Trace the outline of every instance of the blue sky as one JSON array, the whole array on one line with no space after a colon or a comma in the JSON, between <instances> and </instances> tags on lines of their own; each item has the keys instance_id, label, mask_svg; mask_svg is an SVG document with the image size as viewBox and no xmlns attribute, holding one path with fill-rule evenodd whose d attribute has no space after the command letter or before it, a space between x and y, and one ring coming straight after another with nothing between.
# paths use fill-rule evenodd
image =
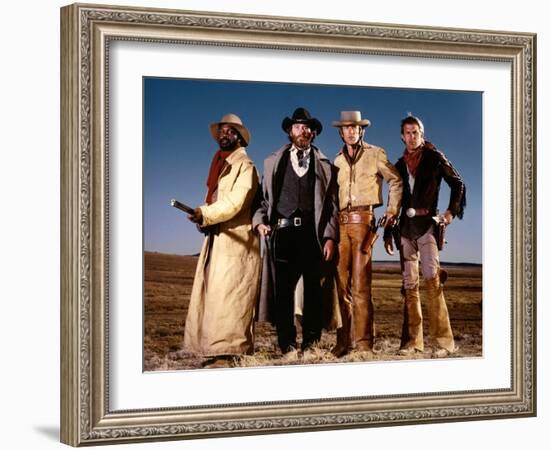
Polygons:
<instances>
[{"instance_id":1,"label":"blue sky","mask_svg":"<svg viewBox=\"0 0 550 450\"><path fill-rule=\"evenodd\" d=\"M400 121L409 111L423 119L426 130L426 138L444 152L463 177L467 187L467 204L464 220L455 220L448 230L448 244L441 255L442 261L482 263L482 93L475 92L276 83L150 78L144 78L143 159L143 216L144 250L176 254L196 254L199 250L203 239L183 213L170 206L170 198L176 198L192 206L198 206L203 203L209 166L217 145L209 133L209 124L218 121L225 114L231 112L239 115L251 133L251 141L247 151L261 175L265 158L288 140L280 126L283 118L291 115L296 107L302 106L323 123L323 131L314 142L332 161L343 144L336 129L331 124L343 110L358 110L372 122L365 135L366 141L384 148L391 162L395 163L404 150L399 131ZM442 212L448 204L449 190L443 181L438 206ZM394 259L384 253L380 240L375 245L374 260ZM384 185L384 199L387 200L387 187ZM377 216L384 211L380 206Z\"/></svg>"}]
</instances>

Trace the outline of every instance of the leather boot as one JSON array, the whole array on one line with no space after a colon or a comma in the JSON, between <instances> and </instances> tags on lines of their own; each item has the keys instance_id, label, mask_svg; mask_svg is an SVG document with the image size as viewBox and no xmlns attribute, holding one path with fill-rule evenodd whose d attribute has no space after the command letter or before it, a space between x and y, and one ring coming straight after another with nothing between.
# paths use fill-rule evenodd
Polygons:
<instances>
[{"instance_id":1,"label":"leather boot","mask_svg":"<svg viewBox=\"0 0 550 450\"><path fill-rule=\"evenodd\" d=\"M402 345L401 347L402 353L418 351L424 351L422 314L419 291L418 286L411 289L403 289L405 301L405 312L404 323L402 333Z\"/></svg>"},{"instance_id":2,"label":"leather boot","mask_svg":"<svg viewBox=\"0 0 550 450\"><path fill-rule=\"evenodd\" d=\"M432 339L434 339L439 347L450 353L455 352L455 346L448 311L439 274L434 279L426 280L426 284L428 303L429 332Z\"/></svg>"}]
</instances>

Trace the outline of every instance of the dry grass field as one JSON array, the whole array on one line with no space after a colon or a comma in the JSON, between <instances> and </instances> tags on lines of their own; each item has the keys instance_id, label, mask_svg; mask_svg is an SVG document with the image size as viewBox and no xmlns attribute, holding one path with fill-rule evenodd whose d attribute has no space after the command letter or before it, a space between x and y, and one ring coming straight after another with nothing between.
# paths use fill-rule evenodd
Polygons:
<instances>
[{"instance_id":1,"label":"dry grass field","mask_svg":"<svg viewBox=\"0 0 550 450\"><path fill-rule=\"evenodd\" d=\"M191 369L200 368L204 359L187 353L183 347L184 325L196 264L198 257L145 252L144 331L144 367L146 371ZM338 360L328 352L335 342L335 332L324 332L321 342L314 350L303 355L295 352L282 357L277 348L274 328L270 324L260 323L256 325L255 355L238 358L234 362L235 366L242 367L276 365L329 363L372 360L398 360L406 357L397 355L400 341L403 307L400 291L401 281L398 263L373 263L373 295L375 307L376 336L375 353L368 355L353 352ZM450 275L444 288L458 351L450 357L478 357L482 355L482 266L468 265L443 265ZM426 352L408 358L431 358L430 347L427 339Z\"/></svg>"}]
</instances>

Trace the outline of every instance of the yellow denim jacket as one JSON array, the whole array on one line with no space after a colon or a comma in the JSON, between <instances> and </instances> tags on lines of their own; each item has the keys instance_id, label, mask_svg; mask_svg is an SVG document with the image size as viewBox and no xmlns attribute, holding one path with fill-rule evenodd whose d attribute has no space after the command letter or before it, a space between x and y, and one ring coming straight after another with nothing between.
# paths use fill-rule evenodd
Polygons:
<instances>
[{"instance_id":1,"label":"yellow denim jacket","mask_svg":"<svg viewBox=\"0 0 550 450\"><path fill-rule=\"evenodd\" d=\"M345 146L338 154L334 163L338 169L339 203L340 211L349 207L366 206L371 205L377 207L383 203L382 194L382 178L389 184L389 190L387 212L391 214L397 214L400 208L402 195L402 180L396 168L389 162L384 149L362 141L362 145L351 166L344 154Z\"/></svg>"}]
</instances>

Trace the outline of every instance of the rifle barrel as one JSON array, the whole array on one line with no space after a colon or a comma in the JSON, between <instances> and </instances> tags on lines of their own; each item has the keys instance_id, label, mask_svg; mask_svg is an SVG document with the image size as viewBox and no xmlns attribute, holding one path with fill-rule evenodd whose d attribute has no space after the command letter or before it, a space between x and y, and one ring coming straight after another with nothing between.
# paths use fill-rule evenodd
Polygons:
<instances>
[{"instance_id":1,"label":"rifle barrel","mask_svg":"<svg viewBox=\"0 0 550 450\"><path fill-rule=\"evenodd\" d=\"M185 204L182 203L177 200L173 199L171 201L171 206L172 206L180 210L189 214L194 214L194 209Z\"/></svg>"}]
</instances>

